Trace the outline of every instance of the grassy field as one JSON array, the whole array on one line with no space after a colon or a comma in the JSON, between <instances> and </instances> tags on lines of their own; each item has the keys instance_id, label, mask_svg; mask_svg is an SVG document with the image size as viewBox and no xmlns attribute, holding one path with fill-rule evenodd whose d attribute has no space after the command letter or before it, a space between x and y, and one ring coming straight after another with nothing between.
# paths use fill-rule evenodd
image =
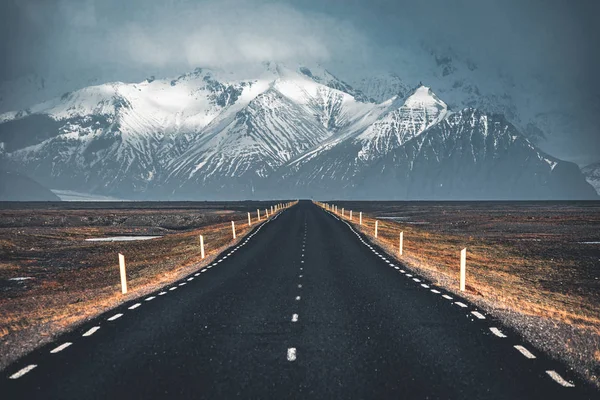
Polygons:
<instances>
[{"instance_id":1,"label":"grassy field","mask_svg":"<svg viewBox=\"0 0 600 400\"><path fill-rule=\"evenodd\" d=\"M38 206L25 205L17 209L13 203L0 211L0 370L16 358L49 341L58 334L110 309L121 303L143 295L184 276L208 263L220 252L233 244L231 221L235 221L238 241L257 224L256 208L260 208L263 222L266 210L274 203L245 203L189 205L183 208L157 204L142 209L138 203L129 208L115 209L106 204L86 205L82 208L72 208L74 205ZM144 236L163 236L144 241L110 242L89 242L84 239L119 236ZM125 254L128 280L128 294L121 294L117 253ZM206 258L202 261L199 243L199 234L204 236ZM252 212L252 226L248 226L247 212Z\"/></svg>"},{"instance_id":2,"label":"grassy field","mask_svg":"<svg viewBox=\"0 0 600 400\"><path fill-rule=\"evenodd\" d=\"M459 287L460 249L467 247L467 286L464 295L518 330L538 347L567 362L589 380L598 384L600 373L600 203L460 203L336 202L340 218L343 206L346 219L403 263L430 278L436 284L458 294ZM403 257L398 254L400 232L404 232ZM363 211L363 225L359 226L358 211ZM373 238L376 219L378 223L378 239ZM353 210L353 220L349 221L349 210Z\"/></svg>"}]
</instances>

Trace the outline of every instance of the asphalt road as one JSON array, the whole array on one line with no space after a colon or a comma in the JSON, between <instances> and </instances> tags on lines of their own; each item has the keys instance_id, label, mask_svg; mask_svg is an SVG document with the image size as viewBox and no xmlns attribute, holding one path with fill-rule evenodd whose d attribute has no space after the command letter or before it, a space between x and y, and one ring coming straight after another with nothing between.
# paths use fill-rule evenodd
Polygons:
<instances>
[{"instance_id":1,"label":"asphalt road","mask_svg":"<svg viewBox=\"0 0 600 400\"><path fill-rule=\"evenodd\" d=\"M337 218L309 202L300 202L263 226L239 246L224 252L209 269L203 270L139 300L127 303L32 353L6 369L0 379L0 399L168 399L265 398L380 399L578 399L599 398L599 393L569 373L565 366L546 357L513 332L471 304L436 287L391 260ZM545 371L556 371L556 381Z\"/></svg>"}]
</instances>

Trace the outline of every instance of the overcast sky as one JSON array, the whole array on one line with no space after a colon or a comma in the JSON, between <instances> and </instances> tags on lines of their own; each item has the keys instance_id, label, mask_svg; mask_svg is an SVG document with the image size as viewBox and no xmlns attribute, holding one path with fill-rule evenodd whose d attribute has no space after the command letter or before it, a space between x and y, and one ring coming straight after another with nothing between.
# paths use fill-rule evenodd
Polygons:
<instances>
[{"instance_id":1,"label":"overcast sky","mask_svg":"<svg viewBox=\"0 0 600 400\"><path fill-rule=\"evenodd\" d=\"M589 118L585 132L567 132L577 143L568 156L573 159L578 151L586 154L584 159L600 158L600 73L600 24L597 19L600 14L600 0L430 0L426 1L380 0L231 1L225 0L196 1L182 0L2 0L0 21L1 81L30 73L43 75L70 74L96 75L125 80L150 74L167 75L188 71L198 66L236 68L261 61L320 62L326 65L335 65L346 74L376 70L393 70L400 57L421 57L423 47L443 50L447 48L482 65L501 69L519 80L541 75L569 105L587 110L576 118Z\"/></svg>"}]
</instances>

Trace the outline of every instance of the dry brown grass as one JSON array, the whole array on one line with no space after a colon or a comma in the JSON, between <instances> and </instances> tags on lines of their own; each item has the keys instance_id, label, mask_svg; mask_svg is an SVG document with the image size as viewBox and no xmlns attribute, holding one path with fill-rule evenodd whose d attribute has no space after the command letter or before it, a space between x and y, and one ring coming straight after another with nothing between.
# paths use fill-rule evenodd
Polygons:
<instances>
[{"instance_id":1,"label":"dry brown grass","mask_svg":"<svg viewBox=\"0 0 600 400\"><path fill-rule=\"evenodd\" d=\"M230 221L208 225L200 229L171 234L147 241L89 243L79 262L83 266L65 269L36 266L35 280L25 282L27 289L0 297L0 368L4 368L11 362L22 355L47 342L57 335L122 303L139 297L181 278L211 262L221 251L239 241L258 223L254 218L249 228L247 218L235 220L237 240L233 241ZM63 230L58 238L54 235L39 235L28 238L34 242L44 236L51 243L59 243L62 250L72 250L81 246L81 237L99 236L104 230L94 227L79 227ZM36 262L35 258L24 258L14 262L0 263L0 278L12 276L26 276L30 274L28 265ZM117 252L125 254L128 283L128 292L125 296L121 294ZM204 235L205 259L200 258L199 234ZM3 239L1 250L6 251L15 247L14 243ZM221 210L219 214L231 214ZM70 251L67 255L77 254Z\"/></svg>"},{"instance_id":2,"label":"dry brown grass","mask_svg":"<svg viewBox=\"0 0 600 400\"><path fill-rule=\"evenodd\" d=\"M363 212L363 225L359 225L358 211L350 222L347 209L343 218L402 263L428 277L434 284L466 297L496 316L521 315L530 321L536 318L544 321L544 326L568 326L569 335L575 335L574 340L580 344L580 348L572 347L570 339L562 341L552 338L552 345L544 350L554 349L554 355L562 358L573 366L586 378L597 385L599 384L600 358L600 293L592 290L579 290L580 277L571 274L578 266L571 260L520 251L509 244L505 244L479 237L438 232L426 228L385 219L378 219L378 238L374 238L375 218ZM465 292L459 292L460 249L467 247L467 284ZM404 234L403 256L399 256L399 235L402 230ZM340 205L337 215L342 218ZM512 325L519 330L519 324Z\"/></svg>"}]
</instances>

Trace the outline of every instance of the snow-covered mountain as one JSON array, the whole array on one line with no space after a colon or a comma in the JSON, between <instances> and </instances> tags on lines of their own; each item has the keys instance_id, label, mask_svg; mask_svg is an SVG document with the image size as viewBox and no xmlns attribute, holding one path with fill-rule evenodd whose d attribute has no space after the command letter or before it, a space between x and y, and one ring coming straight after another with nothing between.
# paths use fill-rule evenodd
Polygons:
<instances>
[{"instance_id":1,"label":"snow-covered mountain","mask_svg":"<svg viewBox=\"0 0 600 400\"><path fill-rule=\"evenodd\" d=\"M287 184L287 189L297 196L304 195L318 196L326 190L344 198L361 192L362 198L377 199L499 199L595 198L592 189L577 172L577 165L556 159L542 152L500 115L489 115L469 107L454 113L428 88L421 86L398 107L397 98L379 119L364 130L344 140L328 141L288 164L281 175L279 186Z\"/></svg>"},{"instance_id":2,"label":"snow-covered mountain","mask_svg":"<svg viewBox=\"0 0 600 400\"><path fill-rule=\"evenodd\" d=\"M374 101L374 92L384 97L383 86L364 94L318 66L290 68L274 63L265 63L260 71L246 77L221 71L199 69L172 79L149 79L137 84L111 83L83 88L23 110L0 114L0 158L5 167L20 171L53 188L127 198L196 199L324 196L403 198L588 198L592 190L576 167L542 153L503 118L473 108L454 112L428 87L419 85L411 89L404 86L386 101Z\"/></svg>"},{"instance_id":3,"label":"snow-covered mountain","mask_svg":"<svg viewBox=\"0 0 600 400\"><path fill-rule=\"evenodd\" d=\"M598 194L600 195L600 162L596 162L598 163L591 164L583 168L582 167L582 171L585 176L588 183L592 185Z\"/></svg>"}]
</instances>

